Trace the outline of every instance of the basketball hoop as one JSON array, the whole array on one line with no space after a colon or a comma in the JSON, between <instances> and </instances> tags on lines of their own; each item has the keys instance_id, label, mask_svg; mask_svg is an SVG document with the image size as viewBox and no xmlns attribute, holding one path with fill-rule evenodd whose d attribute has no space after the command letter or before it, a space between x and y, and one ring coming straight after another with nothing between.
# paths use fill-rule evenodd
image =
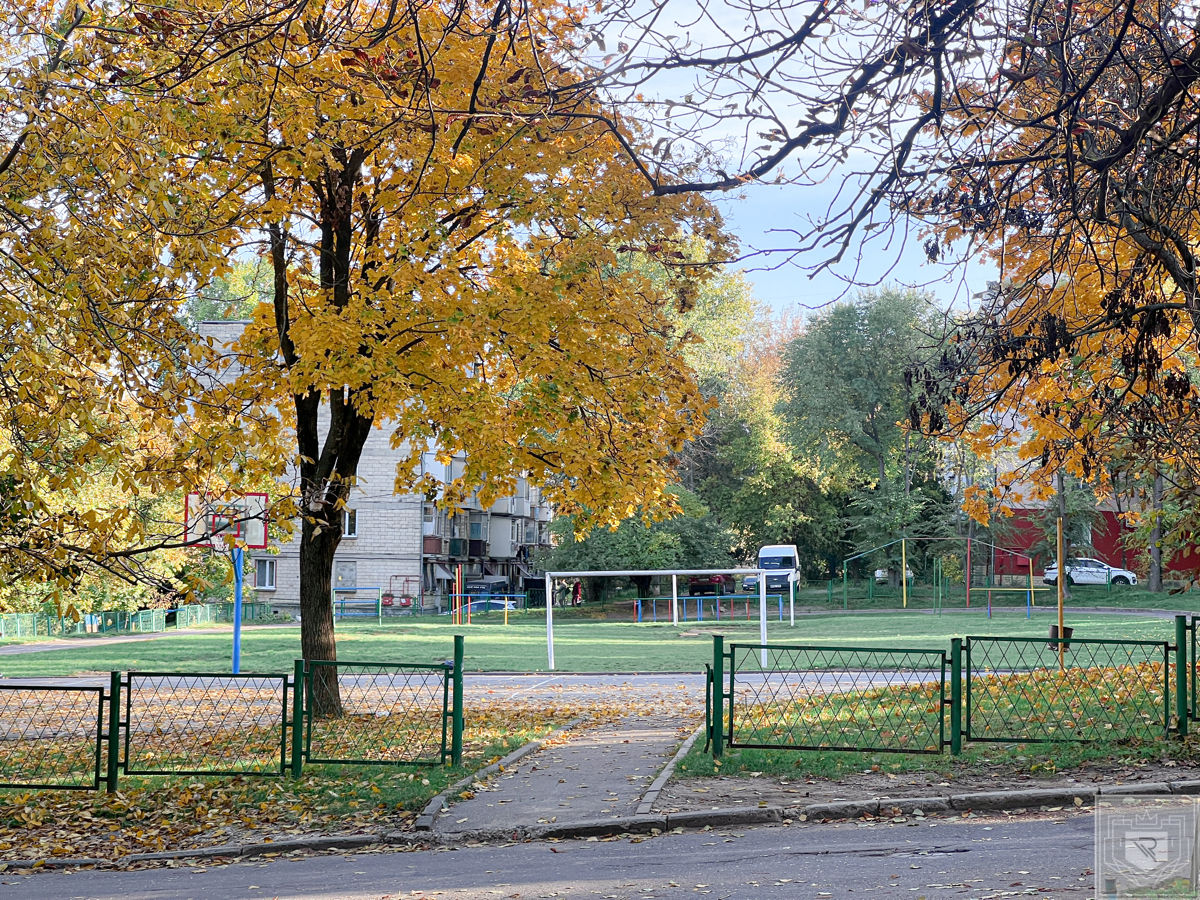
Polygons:
<instances>
[{"instance_id":1,"label":"basketball hoop","mask_svg":"<svg viewBox=\"0 0 1200 900\"><path fill-rule=\"evenodd\" d=\"M196 492L187 493L185 504L185 521L187 544L217 548L238 547L249 549L267 549L268 493L248 493L231 498Z\"/></svg>"},{"instance_id":2,"label":"basketball hoop","mask_svg":"<svg viewBox=\"0 0 1200 900\"><path fill-rule=\"evenodd\" d=\"M245 549L265 550L268 546L267 529L268 494L262 492L248 493L232 497L219 497L213 494L190 492L185 497L185 534L188 544L229 551L234 575L234 618L232 664L232 671L236 674L240 672L243 583L243 555Z\"/></svg>"}]
</instances>

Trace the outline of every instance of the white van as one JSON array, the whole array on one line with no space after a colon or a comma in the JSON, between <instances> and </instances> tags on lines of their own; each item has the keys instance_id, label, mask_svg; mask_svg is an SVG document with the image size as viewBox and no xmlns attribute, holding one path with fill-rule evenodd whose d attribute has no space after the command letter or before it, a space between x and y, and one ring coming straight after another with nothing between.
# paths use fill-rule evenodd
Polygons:
<instances>
[{"instance_id":1,"label":"white van","mask_svg":"<svg viewBox=\"0 0 1200 900\"><path fill-rule=\"evenodd\" d=\"M768 592L775 593L790 591L790 584L797 579L799 562L797 546L793 545L764 545L758 552L757 568L767 570L766 585ZM746 577L743 582L743 589L747 591L758 590L757 576L752 575Z\"/></svg>"}]
</instances>

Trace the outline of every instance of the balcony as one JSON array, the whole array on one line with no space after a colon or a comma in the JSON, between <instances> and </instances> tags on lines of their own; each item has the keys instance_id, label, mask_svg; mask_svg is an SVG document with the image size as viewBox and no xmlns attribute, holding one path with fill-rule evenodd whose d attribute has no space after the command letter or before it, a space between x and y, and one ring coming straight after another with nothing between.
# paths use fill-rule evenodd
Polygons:
<instances>
[{"instance_id":1,"label":"balcony","mask_svg":"<svg viewBox=\"0 0 1200 900\"><path fill-rule=\"evenodd\" d=\"M427 555L444 555L446 551L444 540L440 536L434 535L425 535L423 538L423 553Z\"/></svg>"},{"instance_id":2,"label":"balcony","mask_svg":"<svg viewBox=\"0 0 1200 900\"><path fill-rule=\"evenodd\" d=\"M468 547L468 555L473 558L482 557L486 555L487 549L487 541L480 539L470 539Z\"/></svg>"},{"instance_id":3,"label":"balcony","mask_svg":"<svg viewBox=\"0 0 1200 900\"><path fill-rule=\"evenodd\" d=\"M449 547L448 552L449 556L454 557L463 557L467 555L468 543L467 539L457 538L451 538L448 542Z\"/></svg>"}]
</instances>

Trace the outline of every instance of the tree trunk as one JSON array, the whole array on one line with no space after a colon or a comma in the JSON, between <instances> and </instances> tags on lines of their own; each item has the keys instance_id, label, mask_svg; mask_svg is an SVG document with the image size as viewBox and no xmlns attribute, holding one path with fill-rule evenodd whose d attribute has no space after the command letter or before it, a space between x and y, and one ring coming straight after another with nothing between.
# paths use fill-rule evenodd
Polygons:
<instances>
[{"instance_id":1,"label":"tree trunk","mask_svg":"<svg viewBox=\"0 0 1200 900\"><path fill-rule=\"evenodd\" d=\"M301 638L302 657L306 660L337 660L334 628L332 596L332 572L336 550L340 542L340 529L320 528L311 518L302 519L300 551L300 604L302 621ZM336 666L320 666L313 670L310 699L313 715L324 718L340 716L342 712Z\"/></svg>"},{"instance_id":2,"label":"tree trunk","mask_svg":"<svg viewBox=\"0 0 1200 900\"><path fill-rule=\"evenodd\" d=\"M301 648L304 660L336 661L332 598L333 560L342 536L342 515L357 473L358 466L374 417L359 410L370 409L369 390L335 386L322 389L310 387L293 395L300 481L299 511L301 522L300 567ZM366 150L339 148L330 158L341 161L315 178L311 185L320 199L320 249L319 266L320 285L335 308L346 309L352 295L355 194ZM273 270L273 302L280 357L290 371L300 364L300 354L292 337L289 286L289 232L285 221L267 225ZM319 666L314 670L311 701L312 714L323 718L342 714L336 666ZM275 198L274 174L269 161L260 172L266 198ZM321 434L322 409L328 413L326 432ZM370 353L368 345L359 352Z\"/></svg>"},{"instance_id":3,"label":"tree trunk","mask_svg":"<svg viewBox=\"0 0 1200 900\"><path fill-rule=\"evenodd\" d=\"M1148 582L1148 589L1152 592L1162 592L1162 522L1163 500L1163 476L1156 468L1152 491L1152 508L1153 524L1150 536L1150 562Z\"/></svg>"}]
</instances>

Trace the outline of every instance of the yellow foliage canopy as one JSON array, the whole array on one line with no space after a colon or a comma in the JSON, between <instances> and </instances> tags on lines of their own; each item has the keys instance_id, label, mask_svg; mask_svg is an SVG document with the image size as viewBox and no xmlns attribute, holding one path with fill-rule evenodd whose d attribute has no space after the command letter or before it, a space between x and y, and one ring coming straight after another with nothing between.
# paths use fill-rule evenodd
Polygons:
<instances>
[{"instance_id":1,"label":"yellow foliage canopy","mask_svg":"<svg viewBox=\"0 0 1200 900\"><path fill-rule=\"evenodd\" d=\"M67 52L71 64L48 75L44 60L29 55L22 70L50 85L46 108L31 117L19 165L4 175L26 221L2 236L11 270L27 274L11 310L31 331L22 356L31 377L40 367L41 322L56 322L70 337L55 344L66 364L89 373L81 392L127 395L172 441L158 462L156 488L253 480L297 466L307 542L336 521L369 429L384 426L402 455L396 489L422 489L416 467L422 451L467 452L470 464L450 500L477 488L485 505L525 471L561 509L600 523L662 504L671 473L666 457L700 428L705 405L681 356L690 339L670 312L691 293L680 247L686 235L698 235L721 252L720 222L702 199L650 197L626 149L640 139L557 61L578 27L570 5L540 0L510 21L475 5L310 4L271 11L252 3L186 0L114 13L86 12ZM179 315L184 302L241 258L266 258L274 274L272 301L260 305L233 351L199 341ZM649 254L667 265L673 277L655 282L617 259L627 253Z\"/></svg>"}]
</instances>

